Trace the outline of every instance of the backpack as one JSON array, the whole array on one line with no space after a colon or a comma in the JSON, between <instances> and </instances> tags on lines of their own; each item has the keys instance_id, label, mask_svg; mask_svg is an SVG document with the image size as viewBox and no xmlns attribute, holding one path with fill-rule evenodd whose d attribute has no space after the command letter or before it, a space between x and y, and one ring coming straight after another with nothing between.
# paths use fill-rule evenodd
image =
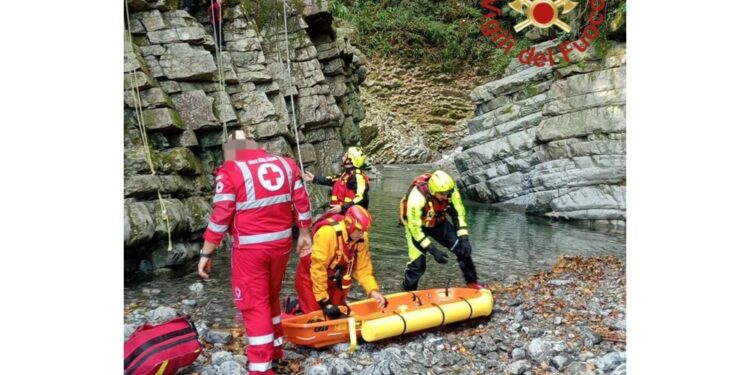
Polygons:
<instances>
[{"instance_id":1,"label":"backpack","mask_svg":"<svg viewBox=\"0 0 750 375\"><path fill-rule=\"evenodd\" d=\"M399 218L400 220L398 224L400 226L405 226L407 219L407 200L409 195L414 188L418 188L426 197L426 198L430 199L429 191L430 190L426 189L428 181L432 174L431 172L426 172L413 180L410 184L407 190L405 195L401 198L400 203L400 214Z\"/></svg>"},{"instance_id":2,"label":"backpack","mask_svg":"<svg viewBox=\"0 0 750 375\"><path fill-rule=\"evenodd\" d=\"M178 317L165 323L156 325L145 324L138 328L124 344L124 367L125 375L173 375L180 368L188 366L194 362L200 354L202 350L197 331L193 323L187 317Z\"/></svg>"}]
</instances>

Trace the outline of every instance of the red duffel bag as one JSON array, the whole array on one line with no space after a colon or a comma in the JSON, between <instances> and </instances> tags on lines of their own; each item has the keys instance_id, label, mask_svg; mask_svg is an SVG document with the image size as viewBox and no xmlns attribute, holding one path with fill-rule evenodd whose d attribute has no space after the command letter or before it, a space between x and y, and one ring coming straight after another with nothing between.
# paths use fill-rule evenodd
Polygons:
<instances>
[{"instance_id":1,"label":"red duffel bag","mask_svg":"<svg viewBox=\"0 0 750 375\"><path fill-rule=\"evenodd\" d=\"M124 345L124 363L125 375L170 375L175 373L178 369L192 364L200 354L202 350L197 331L192 322L187 317L178 317L165 323L157 325L144 324L133 333Z\"/></svg>"}]
</instances>

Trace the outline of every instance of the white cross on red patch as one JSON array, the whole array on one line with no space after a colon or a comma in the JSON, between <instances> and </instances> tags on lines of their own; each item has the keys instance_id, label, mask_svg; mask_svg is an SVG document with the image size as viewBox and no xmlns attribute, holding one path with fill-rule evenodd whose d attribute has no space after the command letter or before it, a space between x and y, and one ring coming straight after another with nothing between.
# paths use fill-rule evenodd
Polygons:
<instances>
[{"instance_id":1,"label":"white cross on red patch","mask_svg":"<svg viewBox=\"0 0 750 375\"><path fill-rule=\"evenodd\" d=\"M263 187L269 191L274 191L279 190L283 186L284 182L283 172L280 167L274 164L270 163L263 163L258 169L258 177L260 182Z\"/></svg>"}]
</instances>

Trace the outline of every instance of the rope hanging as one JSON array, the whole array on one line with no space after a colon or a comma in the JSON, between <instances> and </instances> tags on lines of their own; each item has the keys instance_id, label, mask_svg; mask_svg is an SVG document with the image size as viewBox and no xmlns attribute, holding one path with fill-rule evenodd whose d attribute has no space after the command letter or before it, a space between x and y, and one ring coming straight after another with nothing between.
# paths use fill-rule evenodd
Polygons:
<instances>
[{"instance_id":1,"label":"rope hanging","mask_svg":"<svg viewBox=\"0 0 750 375\"><path fill-rule=\"evenodd\" d=\"M289 48L289 42L287 20L287 5L285 0L282 0L284 7L284 11L283 15L284 21L284 26L285 44L287 56L287 82L288 92L290 99L292 111L292 124L294 131L300 168L303 175L305 172L304 165L302 160L301 153L296 115L294 97L292 90L293 84L293 77L291 71L291 62ZM318 207L320 205L317 195L313 194L312 198L314 202L314 207ZM277 41L276 49L279 62L282 62ZM307 190L307 183L302 179L303 184Z\"/></svg>"},{"instance_id":2,"label":"rope hanging","mask_svg":"<svg viewBox=\"0 0 750 375\"><path fill-rule=\"evenodd\" d=\"M136 119L147 162L152 175L156 175L150 151L143 113L142 104L139 90L135 76L136 70L134 65L130 69L130 87L134 102L136 114ZM157 178L159 185L157 192L157 196L159 201L161 217L166 223L167 228L168 246L167 251L171 252L173 248L171 237L171 226L164 201L161 195L161 191L163 187L161 180ZM127 30L126 41L128 46L133 49L129 11L127 1L125 0L125 8L127 20ZM135 54L134 49L132 54Z\"/></svg>"},{"instance_id":3,"label":"rope hanging","mask_svg":"<svg viewBox=\"0 0 750 375\"><path fill-rule=\"evenodd\" d=\"M292 81L290 56L289 47L289 43L287 21L287 12L286 1L282 0L284 4L284 12L283 16L284 20L285 36L285 43L287 55L287 68L288 88L288 92L290 97L292 112L292 118L293 126L296 142L297 150L301 171L304 175L304 166L302 161L299 140L295 108L294 100L294 96L292 92ZM278 52L278 45L277 50Z\"/></svg>"},{"instance_id":4,"label":"rope hanging","mask_svg":"<svg viewBox=\"0 0 750 375\"><path fill-rule=\"evenodd\" d=\"M219 40L220 33L217 28L216 25L217 20L214 13L214 5L215 1L211 0L211 14L209 14L209 18L213 18L213 22L212 27L214 40L216 44L217 52L218 78L219 92L226 92L225 85L224 70L223 63L222 48L223 36L221 42ZM228 138L228 133L226 121L222 119L223 135L223 142L225 143ZM223 17L220 11L218 15L219 28L223 30Z\"/></svg>"}]
</instances>

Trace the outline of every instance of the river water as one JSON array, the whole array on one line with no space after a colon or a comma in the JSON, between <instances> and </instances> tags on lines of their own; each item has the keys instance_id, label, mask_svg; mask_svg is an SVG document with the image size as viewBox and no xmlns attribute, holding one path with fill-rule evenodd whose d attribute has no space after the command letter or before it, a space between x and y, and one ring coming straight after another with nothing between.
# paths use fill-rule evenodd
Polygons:
<instances>
[{"instance_id":1,"label":"river water","mask_svg":"<svg viewBox=\"0 0 750 375\"><path fill-rule=\"evenodd\" d=\"M472 255L481 282L502 281L511 276L522 278L547 269L563 254L591 256L610 255L625 257L625 235L599 232L578 226L496 209L485 205L464 201L467 209L467 218L473 250ZM410 165L406 166L381 166L382 179L370 183L370 209L375 222L370 235L371 249L376 278L385 294L400 291L404 268L408 259L404 228L398 226L399 200L414 177L430 169L429 165ZM126 306L133 304L147 309L163 305L184 308L193 316L222 325L239 326L238 316L232 302L228 251L215 256L212 280L203 282L203 292L197 296L189 291L189 286L199 281L196 273L174 279L150 281L125 287L124 300ZM420 288L441 287L447 284L463 285L463 277L454 258L447 265L439 265L429 256L426 273L420 281ZM283 286L282 296L294 294L293 278L298 260L293 252L288 267ZM362 298L363 292L355 281L350 298ZM159 290L157 298L147 296L154 288ZM195 305L182 303L186 298L195 301Z\"/></svg>"}]
</instances>

